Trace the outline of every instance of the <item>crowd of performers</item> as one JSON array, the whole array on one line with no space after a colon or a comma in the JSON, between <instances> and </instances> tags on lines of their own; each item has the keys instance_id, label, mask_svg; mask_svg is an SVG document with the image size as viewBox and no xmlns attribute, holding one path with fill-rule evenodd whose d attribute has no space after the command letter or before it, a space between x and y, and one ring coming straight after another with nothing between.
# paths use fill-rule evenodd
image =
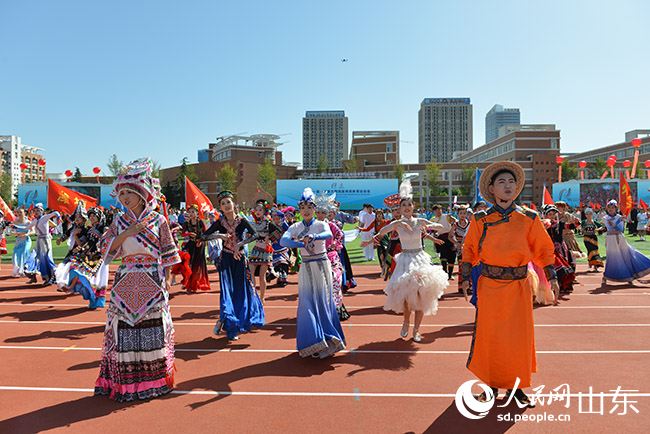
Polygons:
<instances>
[{"instance_id":1,"label":"crowd of performers","mask_svg":"<svg viewBox=\"0 0 650 434\"><path fill-rule=\"evenodd\" d=\"M460 206L453 215L434 205L430 219L415 212L409 181L402 182L399 192L384 199L387 214L367 203L357 218L340 210L334 195L316 194L306 187L296 207L274 207L264 200L257 201L250 219L238 211L233 192L223 191L217 197L217 209L208 213L208 225L201 219L198 207L191 205L182 224L158 213L162 198L159 181L152 177L150 159L132 161L115 180L113 193L127 212L105 216L101 209L77 206L57 243L68 243L68 255L56 266L52 257L52 229L61 217L58 212L46 213L41 204L36 204L32 221L19 209L13 222L0 221L1 230L15 235L12 275L29 277L28 283L36 283L39 274L44 285L56 284L58 291L81 294L92 309L106 307L107 320L103 340L100 370L94 392L121 401L152 398L169 392L174 386L174 331L169 305L169 293L177 277L187 293L209 290L208 263L214 264L219 276L219 318L212 332L236 341L240 334L265 325L264 303L268 284L286 287L289 275L298 272L297 349L301 357L327 358L347 347L341 323L351 317L344 304L344 294L357 286L345 244L359 235L366 260L379 259L386 297L383 309L404 316L400 335L406 339L412 331L413 342L422 342L420 328L425 316L436 315L439 301L454 278L454 265L458 263L458 291L478 309L467 368L492 389L478 397L487 402L504 389L524 405L533 405L522 389L531 386L532 373L537 370L533 328L533 303L558 305L561 292L570 293L575 282L576 258L585 257L594 271L604 267L603 282L630 282L650 273L650 259L629 245L623 234L626 222L613 199L600 216L586 208L582 215L572 214L565 203L558 202L537 212L513 203L525 184L524 170L514 162L498 162L486 167L479 183L480 194L492 205L480 201L472 208ZM606 263L599 255L598 234L606 233ZM113 260L121 260L110 286L108 267ZM433 240L438 260L425 252L425 240ZM639 213L637 230L642 237L649 221ZM587 254L582 252L573 233L581 230ZM353 231L343 231L345 225L358 225ZM6 253L6 241L3 235L0 251Z\"/></svg>"}]
</instances>

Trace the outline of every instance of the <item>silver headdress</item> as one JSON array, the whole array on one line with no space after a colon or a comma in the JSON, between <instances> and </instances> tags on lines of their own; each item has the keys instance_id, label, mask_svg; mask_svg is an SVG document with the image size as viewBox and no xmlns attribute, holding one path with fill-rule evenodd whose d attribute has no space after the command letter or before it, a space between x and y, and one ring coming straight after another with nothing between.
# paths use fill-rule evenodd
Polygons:
<instances>
[{"instance_id":1,"label":"silver headdress","mask_svg":"<svg viewBox=\"0 0 650 434\"><path fill-rule=\"evenodd\" d=\"M328 212L336 208L335 202L336 192L328 196L326 191L324 191L315 198L316 206L316 211L324 211Z\"/></svg>"}]
</instances>

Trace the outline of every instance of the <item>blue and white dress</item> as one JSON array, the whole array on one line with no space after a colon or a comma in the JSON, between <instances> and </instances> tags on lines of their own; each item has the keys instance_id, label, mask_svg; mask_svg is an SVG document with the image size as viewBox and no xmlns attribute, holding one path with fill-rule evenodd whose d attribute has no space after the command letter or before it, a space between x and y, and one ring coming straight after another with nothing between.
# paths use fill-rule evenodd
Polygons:
<instances>
[{"instance_id":1,"label":"blue and white dress","mask_svg":"<svg viewBox=\"0 0 650 434\"><path fill-rule=\"evenodd\" d=\"M13 268L12 275L15 277L20 277L24 276L26 265L31 253L32 242L28 234L27 228L30 222L26 221L24 224L16 223L13 224L13 234L16 235L13 253Z\"/></svg>"},{"instance_id":2,"label":"blue and white dress","mask_svg":"<svg viewBox=\"0 0 650 434\"><path fill-rule=\"evenodd\" d=\"M27 227L27 231L34 229L37 236L36 244L34 249L36 264L36 269L40 273L44 283L48 283L54 278L54 274L56 270L56 266L52 258L51 236L49 230L49 223L50 219L61 215L55 211L32 221ZM31 267L29 265L28 270L29 273Z\"/></svg>"},{"instance_id":3,"label":"blue and white dress","mask_svg":"<svg viewBox=\"0 0 650 434\"><path fill-rule=\"evenodd\" d=\"M299 293L299 303L297 313L297 349L302 357L313 356L323 358L327 357L345 348L345 339L341 326L333 294L333 279L330 261L328 260L325 240L333 237L328 223L312 218L310 222L302 221L294 224L285 232L280 241L281 245L290 248L300 248L302 263L299 273L298 289ZM313 235L313 241L306 246L298 241L308 235Z\"/></svg>"},{"instance_id":4,"label":"blue and white dress","mask_svg":"<svg viewBox=\"0 0 650 434\"><path fill-rule=\"evenodd\" d=\"M618 214L613 216L608 214L603 217L603 223L607 230L606 237L606 263L603 275L605 279L620 282L631 282L644 276L650 273L650 259L629 245L623 234L625 227L625 221L624 217Z\"/></svg>"}]
</instances>

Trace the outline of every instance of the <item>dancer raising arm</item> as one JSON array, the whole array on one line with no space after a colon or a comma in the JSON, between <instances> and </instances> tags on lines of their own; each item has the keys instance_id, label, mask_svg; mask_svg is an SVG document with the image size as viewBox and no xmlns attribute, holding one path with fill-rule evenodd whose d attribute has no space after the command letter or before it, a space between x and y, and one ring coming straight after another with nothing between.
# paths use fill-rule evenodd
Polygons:
<instances>
[{"instance_id":1,"label":"dancer raising arm","mask_svg":"<svg viewBox=\"0 0 650 434\"><path fill-rule=\"evenodd\" d=\"M400 205L402 218L394 221L383 227L375 237L374 241L378 241L386 234L394 230L398 233L403 251L395 256L396 266L384 291L388 295L383 309L403 313L403 324L400 334L404 339L408 336L411 312L415 311L415 323L413 331L413 340L420 343L422 339L419 331L424 315L435 315L438 307L438 300L448 286L448 274L439 266L431 265L431 257L422 249L422 232L442 229L442 225L424 219L413 217L414 206L412 201L410 180L406 180L400 186ZM362 246L374 242L370 240L361 244Z\"/></svg>"},{"instance_id":2,"label":"dancer raising arm","mask_svg":"<svg viewBox=\"0 0 650 434\"><path fill-rule=\"evenodd\" d=\"M297 348L301 357L325 358L345 348L345 339L341 326L333 294L333 276L330 263L328 259L325 240L329 239L333 236L329 226L326 222L315 220L314 215L317 206L313 192L310 188L306 188L298 204L303 220L294 224L285 232L280 241L281 245L291 248L299 248L303 260L299 273L298 289L299 293L299 302L297 314Z\"/></svg>"}]
</instances>

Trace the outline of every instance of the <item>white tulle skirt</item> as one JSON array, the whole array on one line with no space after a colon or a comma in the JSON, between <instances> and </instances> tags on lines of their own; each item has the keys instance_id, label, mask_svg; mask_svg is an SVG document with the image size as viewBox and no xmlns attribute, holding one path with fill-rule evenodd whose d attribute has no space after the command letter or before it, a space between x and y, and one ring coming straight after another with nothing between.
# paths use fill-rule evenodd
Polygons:
<instances>
[{"instance_id":1,"label":"white tulle skirt","mask_svg":"<svg viewBox=\"0 0 650 434\"><path fill-rule=\"evenodd\" d=\"M438 300L443 294L448 285L448 274L438 265L431 265L431 256L422 250L413 252L407 250L395 256L396 267L384 291L388 295L383 310L390 310L402 314L405 302L411 311L423 311L425 315L435 315L438 308Z\"/></svg>"}]
</instances>

